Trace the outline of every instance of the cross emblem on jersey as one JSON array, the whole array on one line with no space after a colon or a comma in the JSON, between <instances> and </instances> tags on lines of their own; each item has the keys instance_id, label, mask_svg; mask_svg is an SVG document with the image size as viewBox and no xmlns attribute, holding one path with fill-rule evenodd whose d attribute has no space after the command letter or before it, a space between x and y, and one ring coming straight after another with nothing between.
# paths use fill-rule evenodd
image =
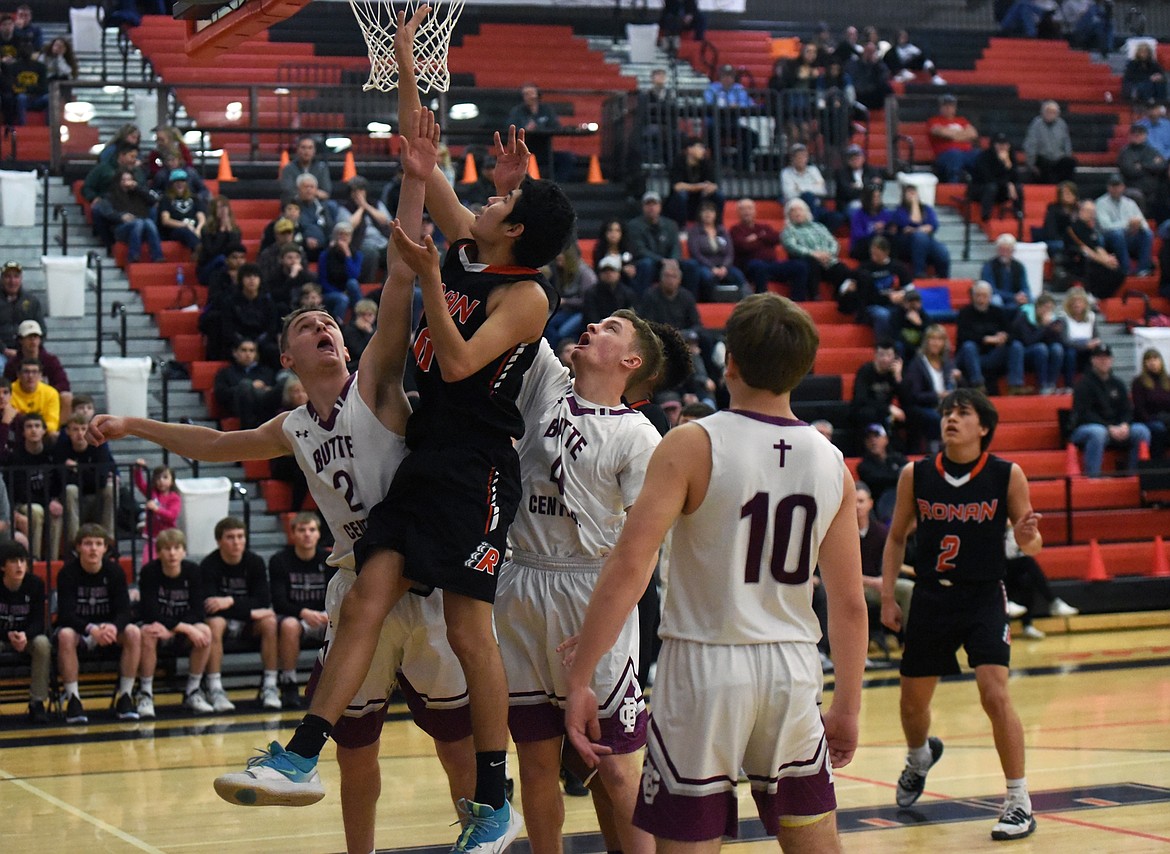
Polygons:
<instances>
[{"instance_id":1,"label":"cross emblem on jersey","mask_svg":"<svg viewBox=\"0 0 1170 854\"><path fill-rule=\"evenodd\" d=\"M782 439L779 443L774 444L773 448L779 451L779 467L785 467L786 452L795 448Z\"/></svg>"}]
</instances>

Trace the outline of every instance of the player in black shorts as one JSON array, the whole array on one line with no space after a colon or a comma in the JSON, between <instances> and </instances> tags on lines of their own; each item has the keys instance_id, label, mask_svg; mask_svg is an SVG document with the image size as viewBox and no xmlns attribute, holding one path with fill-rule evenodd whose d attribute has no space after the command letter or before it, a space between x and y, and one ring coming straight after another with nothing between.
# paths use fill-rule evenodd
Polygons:
<instances>
[{"instance_id":1,"label":"player in black shorts","mask_svg":"<svg viewBox=\"0 0 1170 854\"><path fill-rule=\"evenodd\" d=\"M929 736L931 699L940 676L960 673L956 655L960 645L966 649L969 666L974 668L982 705L991 720L994 740L1006 778L1007 793L1000 817L991 834L995 841L1026 837L1036 829L1026 784L1024 732L1008 692L1010 638L1003 581L1005 560L1002 542L1007 524L1011 523L1022 552L1032 556L1042 549L1038 514L1032 511L1027 480L1020 466L987 453L999 417L993 405L981 392L963 388L947 395L941 402L943 452L904 467L897 485L897 500L883 557L882 623L894 631L903 630L902 613L893 596L908 533L917 525L916 583L910 607L915 619L907 621L901 672L901 720L908 747L906 766L897 783L896 803L905 808L916 802L924 789L926 774L942 755L943 741Z\"/></svg>"}]
</instances>

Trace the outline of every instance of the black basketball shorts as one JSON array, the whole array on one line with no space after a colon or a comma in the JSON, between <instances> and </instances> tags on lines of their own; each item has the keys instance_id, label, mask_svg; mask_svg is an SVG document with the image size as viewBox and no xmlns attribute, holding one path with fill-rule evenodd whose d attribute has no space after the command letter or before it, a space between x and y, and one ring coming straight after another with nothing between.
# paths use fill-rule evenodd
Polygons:
<instances>
[{"instance_id":1,"label":"black basketball shorts","mask_svg":"<svg viewBox=\"0 0 1170 854\"><path fill-rule=\"evenodd\" d=\"M916 584L911 602L910 617L905 629L904 639L905 643L900 671L904 677L942 676L958 674L960 670L956 653L961 646L966 649L969 666L973 668L985 664L1008 666L1010 662L1010 632L1006 609L1006 595L1001 582L993 581L947 586L925 583Z\"/></svg>"}]
</instances>

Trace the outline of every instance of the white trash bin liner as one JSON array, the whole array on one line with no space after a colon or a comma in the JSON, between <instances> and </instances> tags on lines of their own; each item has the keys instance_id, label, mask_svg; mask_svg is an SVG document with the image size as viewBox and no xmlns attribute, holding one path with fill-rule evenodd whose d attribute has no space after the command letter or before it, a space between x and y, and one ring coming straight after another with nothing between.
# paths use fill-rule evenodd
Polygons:
<instances>
[{"instance_id":1,"label":"white trash bin liner","mask_svg":"<svg viewBox=\"0 0 1170 854\"><path fill-rule=\"evenodd\" d=\"M627 24L626 29L629 46L629 55L631 63L650 63L654 61L659 29L659 24Z\"/></svg>"},{"instance_id":2,"label":"white trash bin liner","mask_svg":"<svg viewBox=\"0 0 1170 854\"><path fill-rule=\"evenodd\" d=\"M1015 247L1013 257L1021 263L1025 268L1027 275L1029 290L1033 301L1039 296L1043 289L1043 280L1044 266L1048 256L1048 249L1047 244L1042 242L1032 243L1022 243L1018 242Z\"/></svg>"},{"instance_id":3,"label":"white trash bin liner","mask_svg":"<svg viewBox=\"0 0 1170 854\"><path fill-rule=\"evenodd\" d=\"M122 416L147 417L147 390L152 361L150 357L103 357L98 361L103 373L106 393L106 410L109 414Z\"/></svg>"},{"instance_id":4,"label":"white trash bin liner","mask_svg":"<svg viewBox=\"0 0 1170 854\"><path fill-rule=\"evenodd\" d=\"M920 203L934 207L936 204L936 192L939 181L937 176L931 173L923 172L914 172L910 173L900 172L896 176L901 187L913 186L918 189Z\"/></svg>"},{"instance_id":5,"label":"white trash bin liner","mask_svg":"<svg viewBox=\"0 0 1170 854\"><path fill-rule=\"evenodd\" d=\"M0 171L0 223L7 227L30 227L36 224L35 212L38 200L37 183L37 172Z\"/></svg>"},{"instance_id":6,"label":"white trash bin liner","mask_svg":"<svg viewBox=\"0 0 1170 854\"><path fill-rule=\"evenodd\" d=\"M214 532L215 525L228 514L229 501L232 484L231 480L225 477L176 478L175 487L183 498L177 526L186 534L188 554L197 555L209 554L217 548Z\"/></svg>"},{"instance_id":7,"label":"white trash bin liner","mask_svg":"<svg viewBox=\"0 0 1170 854\"><path fill-rule=\"evenodd\" d=\"M87 258L83 256L42 256L41 260L45 271L48 302L48 315L54 318L65 317L83 317L85 309L86 276Z\"/></svg>"}]
</instances>

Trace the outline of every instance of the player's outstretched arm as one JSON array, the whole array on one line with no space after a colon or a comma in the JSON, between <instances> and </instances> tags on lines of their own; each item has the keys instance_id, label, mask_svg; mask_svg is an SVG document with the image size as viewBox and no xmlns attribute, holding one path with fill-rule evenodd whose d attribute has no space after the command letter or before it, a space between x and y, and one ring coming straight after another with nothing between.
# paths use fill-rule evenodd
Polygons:
<instances>
[{"instance_id":1,"label":"player's outstretched arm","mask_svg":"<svg viewBox=\"0 0 1170 854\"><path fill-rule=\"evenodd\" d=\"M627 617L643 594L652 576L662 541L678 517L687 507L693 484L709 481L711 452L708 435L701 427L688 425L670 432L658 446L650 460L640 496L631 508L618 541L604 566L593 593L579 634L572 664L568 676L568 694L565 717L566 731L573 745L590 767L596 767L599 755L604 751L592 742L601 737L597 717L597 700L590 687L595 668L602 655L613 646Z\"/></svg>"},{"instance_id":2,"label":"player's outstretched arm","mask_svg":"<svg viewBox=\"0 0 1170 854\"><path fill-rule=\"evenodd\" d=\"M1012 521L1015 536L1022 553L1030 557L1042 551L1043 541L1038 526L1042 516L1033 510L1030 499L1029 485L1026 476L1018 464L1013 464L1009 481L1008 500L1009 517Z\"/></svg>"},{"instance_id":3,"label":"player's outstretched arm","mask_svg":"<svg viewBox=\"0 0 1170 854\"><path fill-rule=\"evenodd\" d=\"M527 175L530 154L525 141L525 132L522 128L518 130L515 125L509 125L507 143L502 140L498 130L494 135L494 146L492 152L497 162L493 175L497 195L506 196L513 190L517 189Z\"/></svg>"},{"instance_id":4,"label":"player's outstretched arm","mask_svg":"<svg viewBox=\"0 0 1170 854\"><path fill-rule=\"evenodd\" d=\"M896 503L892 516L882 558L882 594L881 618L884 626L895 632L901 631L903 615L894 597L895 586L905 555L906 540L915 525L913 485L913 464L907 464L901 472L897 486Z\"/></svg>"},{"instance_id":5,"label":"player's outstretched arm","mask_svg":"<svg viewBox=\"0 0 1170 854\"><path fill-rule=\"evenodd\" d=\"M231 432L225 432L196 425L167 423L143 418L121 417L103 414L95 416L88 425L87 436L89 443L96 446L108 441L133 436L147 440L188 458L209 462L233 462L252 459L270 459L291 453L291 448L284 435L282 425L288 413L282 413L255 429Z\"/></svg>"},{"instance_id":6,"label":"player's outstretched arm","mask_svg":"<svg viewBox=\"0 0 1170 854\"><path fill-rule=\"evenodd\" d=\"M841 503L821 545L819 563L826 594L829 617L829 637L835 671L835 684L831 706L823 716L833 768L841 768L848 764L857 746L862 683L868 641L867 610L863 596L860 540L855 507L855 487L847 469L843 474L844 489Z\"/></svg>"}]
</instances>

